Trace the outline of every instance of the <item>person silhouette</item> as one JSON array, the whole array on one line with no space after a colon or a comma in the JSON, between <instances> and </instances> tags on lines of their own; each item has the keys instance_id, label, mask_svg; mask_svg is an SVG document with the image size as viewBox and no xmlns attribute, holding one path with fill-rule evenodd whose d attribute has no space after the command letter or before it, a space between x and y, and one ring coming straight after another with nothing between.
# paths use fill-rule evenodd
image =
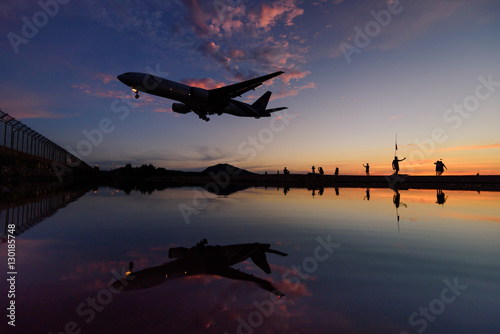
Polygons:
<instances>
[{"instance_id":1,"label":"person silhouette","mask_svg":"<svg viewBox=\"0 0 500 334\"><path fill-rule=\"evenodd\" d=\"M399 162L400 162L406 159L406 157L402 159L398 159L398 158L399 157L395 156L393 161L392 162L392 167L394 171L395 169L395 175L398 175L399 169Z\"/></svg>"},{"instance_id":2,"label":"person silhouette","mask_svg":"<svg viewBox=\"0 0 500 334\"><path fill-rule=\"evenodd\" d=\"M365 165L362 166L366 168L365 169L366 175L369 175L369 171L370 167L368 162L365 167Z\"/></svg>"},{"instance_id":3,"label":"person silhouette","mask_svg":"<svg viewBox=\"0 0 500 334\"><path fill-rule=\"evenodd\" d=\"M286 176L287 175L289 174L289 170L285 167L284 167L283 172Z\"/></svg>"},{"instance_id":4,"label":"person silhouette","mask_svg":"<svg viewBox=\"0 0 500 334\"><path fill-rule=\"evenodd\" d=\"M320 175L324 175L324 172L322 167L320 167L319 166L318 171Z\"/></svg>"},{"instance_id":5,"label":"person silhouette","mask_svg":"<svg viewBox=\"0 0 500 334\"><path fill-rule=\"evenodd\" d=\"M448 169L447 168L443 162L442 163L442 159L438 161L437 160L434 164L436 165L436 176L440 176L444 171L444 168Z\"/></svg>"},{"instance_id":6,"label":"person silhouette","mask_svg":"<svg viewBox=\"0 0 500 334\"><path fill-rule=\"evenodd\" d=\"M312 169L312 173L315 174L315 167L313 164Z\"/></svg>"},{"instance_id":7,"label":"person silhouette","mask_svg":"<svg viewBox=\"0 0 500 334\"><path fill-rule=\"evenodd\" d=\"M339 169L340 168L336 167L334 175L335 173L336 176L339 175Z\"/></svg>"}]
</instances>

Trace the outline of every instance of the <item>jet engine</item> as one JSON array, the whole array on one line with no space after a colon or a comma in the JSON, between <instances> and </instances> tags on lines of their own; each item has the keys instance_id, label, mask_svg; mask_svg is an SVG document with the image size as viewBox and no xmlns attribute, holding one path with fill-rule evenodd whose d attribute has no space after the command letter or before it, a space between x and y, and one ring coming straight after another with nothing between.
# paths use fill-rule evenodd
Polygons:
<instances>
[{"instance_id":1,"label":"jet engine","mask_svg":"<svg viewBox=\"0 0 500 334\"><path fill-rule=\"evenodd\" d=\"M184 104L182 103L173 103L172 106L172 110L175 112L183 114L186 114L192 111Z\"/></svg>"}]
</instances>

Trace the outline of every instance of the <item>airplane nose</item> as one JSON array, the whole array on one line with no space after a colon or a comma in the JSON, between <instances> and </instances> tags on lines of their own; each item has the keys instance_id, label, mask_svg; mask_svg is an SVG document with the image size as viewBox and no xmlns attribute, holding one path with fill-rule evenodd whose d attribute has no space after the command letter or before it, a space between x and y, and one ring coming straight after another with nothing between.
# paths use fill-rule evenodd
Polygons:
<instances>
[{"instance_id":1,"label":"airplane nose","mask_svg":"<svg viewBox=\"0 0 500 334\"><path fill-rule=\"evenodd\" d=\"M119 76L118 74L117 79L123 83L124 81L124 79L125 75L123 74L120 75Z\"/></svg>"}]
</instances>

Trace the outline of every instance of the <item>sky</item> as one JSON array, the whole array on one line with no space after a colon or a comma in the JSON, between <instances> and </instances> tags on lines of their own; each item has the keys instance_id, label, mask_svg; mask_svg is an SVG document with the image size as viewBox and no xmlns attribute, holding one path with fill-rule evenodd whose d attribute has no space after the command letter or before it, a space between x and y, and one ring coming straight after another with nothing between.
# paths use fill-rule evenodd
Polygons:
<instances>
[{"instance_id":1,"label":"sky","mask_svg":"<svg viewBox=\"0 0 500 334\"><path fill-rule=\"evenodd\" d=\"M256 172L274 173L286 166L292 173L304 173L320 166L330 175L337 166L342 174L365 174L363 164L370 163L372 174L391 174L396 140L402 174L434 174L434 162L442 158L448 169L445 174L500 174L500 13L500 3L495 0L404 0L400 1L334 0L301 1L297 0L254 1L241 0L107 1L92 0L81 2L66 0L27 1L7 0L0 3L1 35L0 108L69 151L74 152L90 165L109 169L130 163L134 166L146 164L177 170L200 170L218 163L227 163ZM251 103L268 90L273 92L268 108L289 107L270 118L241 118L230 115L214 116L206 123L193 113L182 115L172 111L172 100L144 94L137 101L130 89L117 80L116 76L126 72L144 72L198 87L210 89L278 71L286 72L238 99Z\"/></svg>"}]
</instances>

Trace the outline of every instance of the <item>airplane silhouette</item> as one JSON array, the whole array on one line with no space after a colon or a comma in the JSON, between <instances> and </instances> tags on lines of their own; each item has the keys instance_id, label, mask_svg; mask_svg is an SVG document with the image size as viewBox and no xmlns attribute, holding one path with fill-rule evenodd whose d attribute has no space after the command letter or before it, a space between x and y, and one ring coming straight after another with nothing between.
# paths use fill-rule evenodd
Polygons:
<instances>
[{"instance_id":1,"label":"airplane silhouette","mask_svg":"<svg viewBox=\"0 0 500 334\"><path fill-rule=\"evenodd\" d=\"M254 282L261 288L267 291L271 292L280 297L285 295L275 288L271 282L230 267L250 258L256 265L266 273L270 275L271 271L266 258L266 253L272 253L287 257L288 254L271 249L269 244L254 243L229 245L225 246L207 246L207 240L205 239L194 246L190 248L180 247L170 248L168 257L176 259L159 266L147 268L136 272L132 272L134 262L130 262L129 267L130 271L122 278L110 284L111 287L117 290L129 291L149 288L171 280L197 275L215 275L237 280Z\"/></svg>"},{"instance_id":2,"label":"airplane silhouette","mask_svg":"<svg viewBox=\"0 0 500 334\"><path fill-rule=\"evenodd\" d=\"M196 87L189 86L162 78L149 74L133 72L129 72L122 74L117 77L121 82L130 87L136 93L134 98L139 98L139 91L181 102L172 104L172 110L177 113L186 114L192 111L198 115L200 119L207 121L211 120L206 116L215 114L220 115L225 113L241 117L252 117L256 118L269 117L272 112L287 109L287 107L282 107L270 109L266 109L270 97L272 93L268 91L252 104L249 104L232 99L260 86L264 82L283 73L281 70L267 75L245 81L214 89L208 90Z\"/></svg>"}]
</instances>

